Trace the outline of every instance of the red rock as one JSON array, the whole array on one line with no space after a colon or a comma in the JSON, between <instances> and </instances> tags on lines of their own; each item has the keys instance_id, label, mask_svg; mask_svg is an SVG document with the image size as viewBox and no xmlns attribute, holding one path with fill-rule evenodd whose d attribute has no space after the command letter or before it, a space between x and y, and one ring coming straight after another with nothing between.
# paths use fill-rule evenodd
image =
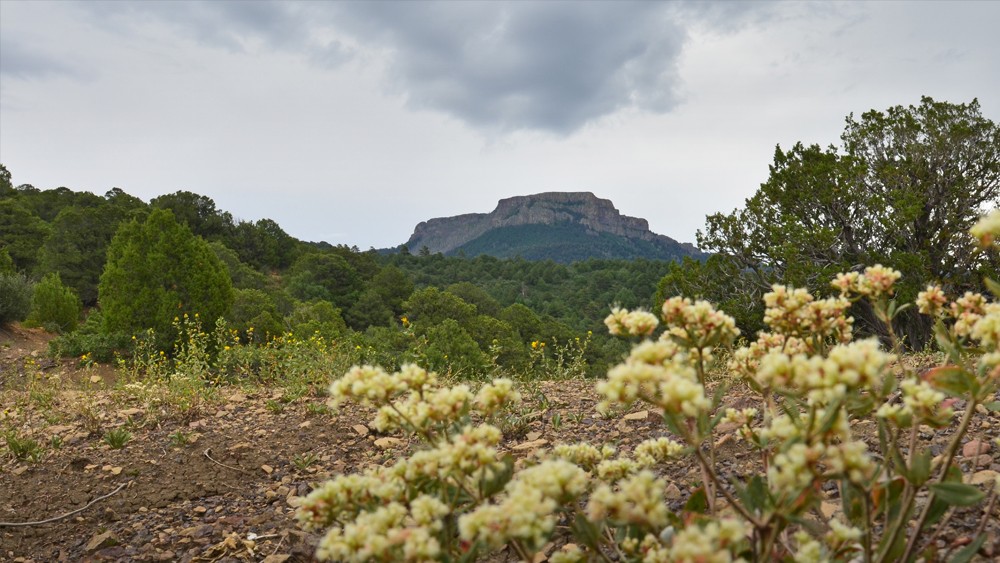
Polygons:
<instances>
[{"instance_id":1,"label":"red rock","mask_svg":"<svg viewBox=\"0 0 1000 563\"><path fill-rule=\"evenodd\" d=\"M988 454L990 450L990 443L976 440L973 440L963 445L963 457L974 457L977 455Z\"/></svg>"}]
</instances>

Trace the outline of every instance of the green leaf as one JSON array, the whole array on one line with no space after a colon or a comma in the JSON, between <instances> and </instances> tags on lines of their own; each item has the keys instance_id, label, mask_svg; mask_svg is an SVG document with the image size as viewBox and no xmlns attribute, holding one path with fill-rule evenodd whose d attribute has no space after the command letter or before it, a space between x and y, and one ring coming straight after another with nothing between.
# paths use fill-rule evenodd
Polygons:
<instances>
[{"instance_id":1,"label":"green leaf","mask_svg":"<svg viewBox=\"0 0 1000 563\"><path fill-rule=\"evenodd\" d=\"M960 550L950 559L950 563L968 563L979 550L982 546L986 538L986 534L980 534L978 538L970 544Z\"/></svg>"},{"instance_id":2,"label":"green leaf","mask_svg":"<svg viewBox=\"0 0 1000 563\"><path fill-rule=\"evenodd\" d=\"M913 453L912 462L912 466L910 470L910 481L914 486L919 488L929 479L932 454L931 449L927 448Z\"/></svg>"},{"instance_id":3,"label":"green leaf","mask_svg":"<svg viewBox=\"0 0 1000 563\"><path fill-rule=\"evenodd\" d=\"M859 395L851 398L845 405L845 407L852 418L861 418L869 414L874 408L874 398L870 395ZM896 380L892 378L894 382Z\"/></svg>"},{"instance_id":4,"label":"green leaf","mask_svg":"<svg viewBox=\"0 0 1000 563\"><path fill-rule=\"evenodd\" d=\"M685 504L683 511L688 512L702 514L706 513L708 508L707 494L703 487L696 490L691 496Z\"/></svg>"},{"instance_id":5,"label":"green leaf","mask_svg":"<svg viewBox=\"0 0 1000 563\"><path fill-rule=\"evenodd\" d=\"M977 488L973 486L960 483L949 482L929 484L930 489L939 498L950 505L959 506L971 506L977 504L985 498L985 494Z\"/></svg>"},{"instance_id":6,"label":"green leaf","mask_svg":"<svg viewBox=\"0 0 1000 563\"><path fill-rule=\"evenodd\" d=\"M728 383L721 383L714 392L712 404L713 408L719 405L729 388Z\"/></svg>"},{"instance_id":7,"label":"green leaf","mask_svg":"<svg viewBox=\"0 0 1000 563\"><path fill-rule=\"evenodd\" d=\"M770 505L766 483L760 475L755 475L751 477L746 486L738 489L738 496L743 503L752 513L757 512L763 513Z\"/></svg>"},{"instance_id":8,"label":"green leaf","mask_svg":"<svg viewBox=\"0 0 1000 563\"><path fill-rule=\"evenodd\" d=\"M1000 297L1000 284L994 280L988 277L984 278L984 282L987 287L996 297Z\"/></svg>"},{"instance_id":9,"label":"green leaf","mask_svg":"<svg viewBox=\"0 0 1000 563\"><path fill-rule=\"evenodd\" d=\"M491 478L483 479L480 483L480 492L483 497L490 497L502 491L508 482L512 479L514 472L514 459L509 453L500 460L503 465L503 469L492 474Z\"/></svg>"},{"instance_id":10,"label":"green leaf","mask_svg":"<svg viewBox=\"0 0 1000 563\"><path fill-rule=\"evenodd\" d=\"M983 403L983 406L988 410L995 412L1000 412L1000 401L994 401L992 402Z\"/></svg>"}]
</instances>

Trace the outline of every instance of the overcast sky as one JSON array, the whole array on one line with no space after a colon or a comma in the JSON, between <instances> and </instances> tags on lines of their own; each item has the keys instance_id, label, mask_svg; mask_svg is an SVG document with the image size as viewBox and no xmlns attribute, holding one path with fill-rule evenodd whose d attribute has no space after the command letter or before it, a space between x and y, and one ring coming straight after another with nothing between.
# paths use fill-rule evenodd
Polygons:
<instances>
[{"instance_id":1,"label":"overcast sky","mask_svg":"<svg viewBox=\"0 0 1000 563\"><path fill-rule=\"evenodd\" d=\"M978 97L986 117L1000 122L1000 2L735 3L519 2L294 3L290 2L28 2L0 1L0 161L12 172L14 183L103 193L115 186L144 199L184 189L213 197L218 206L244 219L272 218L296 238L371 247L394 246L406 240L419 220L493 209L500 198L549 191L588 191L612 200L623 213L648 219L653 231L692 242L707 213L733 210L765 180L776 143L838 143L847 114L919 103L922 94L959 104Z\"/></svg>"}]
</instances>

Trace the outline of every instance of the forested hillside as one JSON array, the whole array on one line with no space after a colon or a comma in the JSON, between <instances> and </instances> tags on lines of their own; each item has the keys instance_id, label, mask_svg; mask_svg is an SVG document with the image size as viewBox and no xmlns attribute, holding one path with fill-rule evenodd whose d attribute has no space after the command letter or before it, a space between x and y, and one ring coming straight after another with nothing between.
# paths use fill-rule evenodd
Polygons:
<instances>
[{"instance_id":1,"label":"forested hillside","mask_svg":"<svg viewBox=\"0 0 1000 563\"><path fill-rule=\"evenodd\" d=\"M110 359L114 351L127 355L132 336L152 327L166 353L177 332L171 322L178 313L198 313L207 330L220 318L245 341L263 342L285 332L351 342L393 365L420 354L439 369L480 373L496 362L508 367L533 365L532 352L559 345L563 353L583 353L590 373L597 374L626 350L626 346L604 334L602 321L613 305L651 307L658 281L669 271L669 261L591 259L570 264L483 255L472 258L403 252L390 255L322 243L307 243L289 236L274 220L242 221L217 208L212 198L184 191L158 197L146 203L116 188L102 196L68 189L39 190L29 185L12 186L10 173L4 168L0 212L0 244L10 259L9 278L19 275L25 284L58 296L57 313L31 314L30 302L21 307L20 320L65 334L58 342L62 353ZM194 279L193 272L218 272ZM577 339L587 344L585 352L577 347Z\"/></svg>"}]
</instances>

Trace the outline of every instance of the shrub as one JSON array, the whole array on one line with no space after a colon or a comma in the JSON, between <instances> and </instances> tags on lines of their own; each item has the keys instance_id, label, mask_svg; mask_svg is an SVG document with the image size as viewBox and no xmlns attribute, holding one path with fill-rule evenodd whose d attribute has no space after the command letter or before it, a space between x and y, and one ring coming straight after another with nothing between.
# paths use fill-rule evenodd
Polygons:
<instances>
[{"instance_id":1,"label":"shrub","mask_svg":"<svg viewBox=\"0 0 1000 563\"><path fill-rule=\"evenodd\" d=\"M71 332L76 330L81 308L81 303L74 290L63 285L59 273L52 273L44 276L39 283L35 284L32 299L32 311L26 322L32 326L42 326L56 328L55 332Z\"/></svg>"},{"instance_id":2,"label":"shrub","mask_svg":"<svg viewBox=\"0 0 1000 563\"><path fill-rule=\"evenodd\" d=\"M165 344L172 342L178 337L172 321L184 312L199 315L202 322L209 326L229 312L233 302L233 292L227 269L203 239L192 234L188 228L177 223L169 210L156 209L140 224L136 219L122 225L109 246L107 263L99 283L99 300L103 315L103 332L137 334L151 327Z\"/></svg>"},{"instance_id":3,"label":"shrub","mask_svg":"<svg viewBox=\"0 0 1000 563\"><path fill-rule=\"evenodd\" d=\"M306 527L328 529L318 548L317 558L347 561L470 561L507 545L519 560L532 562L553 538L558 523L574 537L573 544L551 556L554 563L621 560L637 562L756 561L937 561L935 541L949 508L975 506L987 496L976 486L965 484L955 456L978 406L1000 411L1000 402L989 402L1000 381L1000 304L969 292L949 303L940 287L930 286L916 298L916 310L936 321L936 338L946 365L920 376L897 359L901 344L893 332L893 319L908 307L892 299L898 271L878 266L839 276L831 283L840 295L820 300L805 290L776 285L764 296L767 331L747 346L733 349L740 333L734 320L706 302L677 297L665 300L659 317L644 311L614 310L606 322L612 334L648 337L662 320L666 330L658 340L644 340L597 385L601 412L624 409L639 401L663 411L663 424L678 441L664 437L647 440L620 454L611 445L564 444L542 453L515 476L511 456L497 457L501 432L495 425L520 398L509 380L496 380L475 394L468 386L440 387L437 376L410 364L392 375L376 367L354 367L329 387L333 403L350 400L379 408L372 425L381 432L402 431L422 441L423 447L391 467L376 466L356 475L341 475L320 486L302 501L297 516ZM715 461L717 425L734 423L738 435L763 457L765 472L722 479ZM664 496L669 482L652 471L656 465L683 456L693 456L703 480L679 513L669 510ZM710 398L705 389L708 366L726 352L728 371L760 396L760 408L721 408L726 382ZM891 336L893 352L883 350L876 339L854 340L849 307L863 298ZM917 433L920 426L948 427L961 417L938 458ZM878 427L875 451L854 436L850 420L873 414ZM969 561L983 545L992 499L972 538L952 560ZM971 231L986 245L1000 237L999 210ZM828 516L821 509L825 490L839 489L843 516ZM988 485L991 498L1000 492L1000 479ZM473 413L486 423L472 425Z\"/></svg>"},{"instance_id":4,"label":"shrub","mask_svg":"<svg viewBox=\"0 0 1000 563\"><path fill-rule=\"evenodd\" d=\"M25 275L17 273L0 273L0 327L6 326L13 322L24 320L29 314L31 310L32 284Z\"/></svg>"},{"instance_id":5,"label":"shrub","mask_svg":"<svg viewBox=\"0 0 1000 563\"><path fill-rule=\"evenodd\" d=\"M102 322L103 316L100 310L91 310L84 324L75 331L58 337L49 342L49 354L56 357L74 357L78 358L86 354L93 360L106 363L112 361L117 353L130 352L133 346L133 340L127 333L102 333Z\"/></svg>"}]
</instances>

